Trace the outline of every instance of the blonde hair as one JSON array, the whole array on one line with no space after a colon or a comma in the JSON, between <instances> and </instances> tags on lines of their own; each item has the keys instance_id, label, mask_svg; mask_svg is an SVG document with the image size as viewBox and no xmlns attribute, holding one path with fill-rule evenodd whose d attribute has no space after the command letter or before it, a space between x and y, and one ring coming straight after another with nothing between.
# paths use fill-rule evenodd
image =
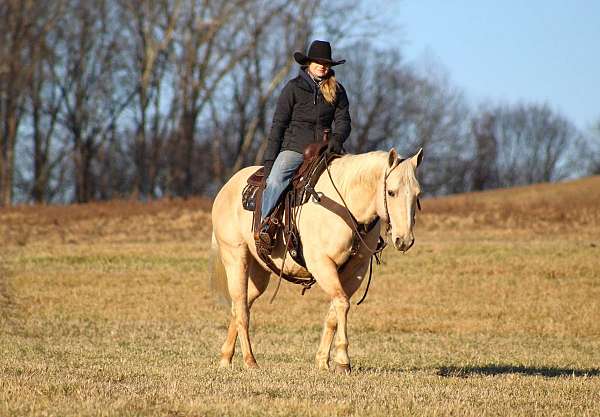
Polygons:
<instances>
[{"instance_id":1,"label":"blonde hair","mask_svg":"<svg viewBox=\"0 0 600 417\"><path fill-rule=\"evenodd\" d=\"M336 98L337 86L337 82L335 77L333 74L323 81L320 86L320 90L324 98L329 104L333 104Z\"/></svg>"}]
</instances>

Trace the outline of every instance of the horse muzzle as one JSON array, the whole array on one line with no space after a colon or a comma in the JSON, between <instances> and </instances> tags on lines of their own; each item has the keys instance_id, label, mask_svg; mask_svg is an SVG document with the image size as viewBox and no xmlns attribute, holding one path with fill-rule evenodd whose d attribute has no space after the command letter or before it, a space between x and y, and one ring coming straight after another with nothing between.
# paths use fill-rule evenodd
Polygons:
<instances>
[{"instance_id":1,"label":"horse muzzle","mask_svg":"<svg viewBox=\"0 0 600 417\"><path fill-rule=\"evenodd\" d=\"M397 250L404 252L406 252L413 246L414 242L414 237L411 237L407 239L404 239L400 237L396 237L394 241L394 245Z\"/></svg>"}]
</instances>

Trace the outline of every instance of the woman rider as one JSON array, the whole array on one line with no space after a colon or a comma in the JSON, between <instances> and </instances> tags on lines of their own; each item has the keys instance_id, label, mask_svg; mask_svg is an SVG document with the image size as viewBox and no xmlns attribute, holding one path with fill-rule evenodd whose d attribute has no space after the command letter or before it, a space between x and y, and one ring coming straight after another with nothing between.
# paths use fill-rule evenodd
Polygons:
<instances>
[{"instance_id":1,"label":"woman rider","mask_svg":"<svg viewBox=\"0 0 600 417\"><path fill-rule=\"evenodd\" d=\"M301 52L295 52L294 57L301 67L298 76L286 84L278 100L263 162L265 171L266 185L263 195L260 233L256 236L267 246L271 245L270 237L267 232L269 224L266 220L276 205L281 195L289 184L296 170L302 162L304 148L311 143L321 141L323 136L323 130L330 129L334 121L334 131L329 140L328 151L332 153L342 153L342 145L351 132L351 123L348 98L345 89L336 79L332 66L344 64L345 60L333 60L331 56L331 47L328 41L315 40L311 44L306 55Z\"/></svg>"}]
</instances>

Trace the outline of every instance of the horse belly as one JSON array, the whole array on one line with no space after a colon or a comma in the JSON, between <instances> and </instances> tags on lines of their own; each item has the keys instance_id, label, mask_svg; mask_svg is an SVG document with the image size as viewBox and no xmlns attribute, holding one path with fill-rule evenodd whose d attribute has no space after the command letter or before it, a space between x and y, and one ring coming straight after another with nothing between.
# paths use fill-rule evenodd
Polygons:
<instances>
[{"instance_id":1,"label":"horse belly","mask_svg":"<svg viewBox=\"0 0 600 417\"><path fill-rule=\"evenodd\" d=\"M284 257L283 252L283 243L278 240L277 244L272 253L271 258L276 267L281 270L283 265L283 272L288 275L300 278L310 278L311 274L302 266L295 262L289 253ZM253 240L248 246L252 255L265 270L271 271L268 267L260 258L257 254L254 242Z\"/></svg>"}]
</instances>

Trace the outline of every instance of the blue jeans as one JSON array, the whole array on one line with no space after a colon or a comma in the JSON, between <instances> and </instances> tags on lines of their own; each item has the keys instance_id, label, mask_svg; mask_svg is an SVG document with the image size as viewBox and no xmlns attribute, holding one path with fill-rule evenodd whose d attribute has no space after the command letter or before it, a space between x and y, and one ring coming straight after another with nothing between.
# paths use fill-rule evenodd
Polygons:
<instances>
[{"instance_id":1,"label":"blue jeans","mask_svg":"<svg viewBox=\"0 0 600 417\"><path fill-rule=\"evenodd\" d=\"M261 219L265 219L269 215L276 205L280 197L291 181L294 174L303 161L303 154L289 150L284 150L279 153L275 160L271 171L266 181L266 185L263 196L261 211Z\"/></svg>"}]
</instances>

